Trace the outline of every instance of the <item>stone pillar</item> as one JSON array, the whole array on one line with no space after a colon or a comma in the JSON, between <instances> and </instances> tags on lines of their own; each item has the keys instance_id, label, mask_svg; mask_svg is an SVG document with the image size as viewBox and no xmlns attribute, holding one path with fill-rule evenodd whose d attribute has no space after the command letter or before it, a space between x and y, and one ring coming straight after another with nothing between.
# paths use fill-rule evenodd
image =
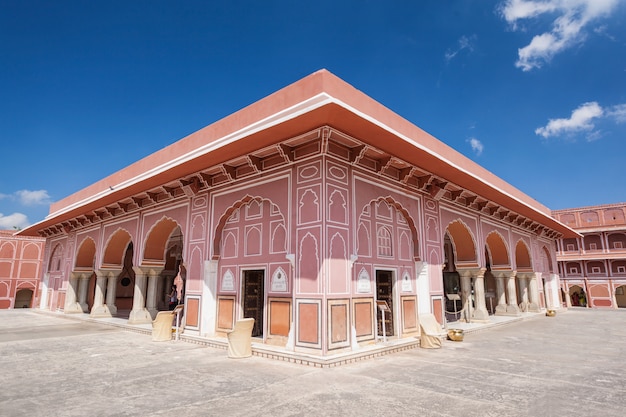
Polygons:
<instances>
[{"instance_id":1,"label":"stone pillar","mask_svg":"<svg viewBox=\"0 0 626 417\"><path fill-rule=\"evenodd\" d=\"M473 319L477 321L489 321L489 314L486 308L484 277L486 271L485 267L477 270L474 280L474 296L476 304L476 308L473 314Z\"/></svg>"},{"instance_id":2,"label":"stone pillar","mask_svg":"<svg viewBox=\"0 0 626 417\"><path fill-rule=\"evenodd\" d=\"M78 302L80 306L81 312L88 313L87 295L89 284L90 275L80 274L78 278Z\"/></svg>"},{"instance_id":3,"label":"stone pillar","mask_svg":"<svg viewBox=\"0 0 626 417\"><path fill-rule=\"evenodd\" d=\"M135 275L135 283L133 297L133 306L129 316L128 324L143 324L152 322L151 316L145 306L146 279L147 277L145 272L141 268L134 267Z\"/></svg>"},{"instance_id":4,"label":"stone pillar","mask_svg":"<svg viewBox=\"0 0 626 417\"><path fill-rule=\"evenodd\" d=\"M616 289L614 285L613 284L613 280L609 279L609 285L612 301L612 307L613 309L617 309L619 308L617 302L616 293Z\"/></svg>"},{"instance_id":5,"label":"stone pillar","mask_svg":"<svg viewBox=\"0 0 626 417\"><path fill-rule=\"evenodd\" d=\"M569 293L569 289L568 285L565 285L565 287L567 288L563 289L566 302L566 308L570 308L572 307L572 303L570 294ZM545 283L544 288L544 294L547 300L547 293L548 295L547 288L547 283ZM546 307L548 304L546 300L546 302Z\"/></svg>"},{"instance_id":6,"label":"stone pillar","mask_svg":"<svg viewBox=\"0 0 626 417\"><path fill-rule=\"evenodd\" d=\"M94 299L94 303L91 310L90 317L98 318L99 317L110 317L112 316L108 308L104 303L104 299L106 291L107 277L101 270L95 273L97 276L96 281L96 285Z\"/></svg>"},{"instance_id":7,"label":"stone pillar","mask_svg":"<svg viewBox=\"0 0 626 417\"><path fill-rule=\"evenodd\" d=\"M507 307L506 301L505 286L505 277L501 274L496 275L496 291L497 305L495 311L495 315L506 315Z\"/></svg>"},{"instance_id":8,"label":"stone pillar","mask_svg":"<svg viewBox=\"0 0 626 417\"><path fill-rule=\"evenodd\" d=\"M217 272L218 260L205 260L203 264L203 279L202 302L201 328L200 331L203 336L210 336L215 335L217 315L217 287L218 277ZM171 284L168 288L171 288ZM293 346L291 348L293 351Z\"/></svg>"},{"instance_id":9,"label":"stone pillar","mask_svg":"<svg viewBox=\"0 0 626 417\"><path fill-rule=\"evenodd\" d=\"M506 286L508 303L506 313L508 315L516 315L514 316L520 315L520 311L517 305L517 298L515 282L516 271L512 271L506 278Z\"/></svg>"},{"instance_id":10,"label":"stone pillar","mask_svg":"<svg viewBox=\"0 0 626 417\"><path fill-rule=\"evenodd\" d=\"M107 288L106 297L106 304L109 311L111 315L117 315L116 297L117 285L117 280L119 275L122 271L109 271L108 274Z\"/></svg>"},{"instance_id":11,"label":"stone pillar","mask_svg":"<svg viewBox=\"0 0 626 417\"><path fill-rule=\"evenodd\" d=\"M529 300L528 295L528 278L526 274L519 273L517 277L519 283L519 287L521 294L521 301L519 305L520 311L524 312L528 311Z\"/></svg>"},{"instance_id":12,"label":"stone pillar","mask_svg":"<svg viewBox=\"0 0 626 417\"><path fill-rule=\"evenodd\" d=\"M151 269L148 274L148 285L146 301L146 306L148 311L153 319L155 318L158 312L157 305L157 287L159 275L154 269Z\"/></svg>"},{"instance_id":13,"label":"stone pillar","mask_svg":"<svg viewBox=\"0 0 626 417\"><path fill-rule=\"evenodd\" d=\"M83 312L82 308L77 300L78 284L79 277L76 273L72 272L69 279L64 309L64 314L70 314L79 313Z\"/></svg>"},{"instance_id":14,"label":"stone pillar","mask_svg":"<svg viewBox=\"0 0 626 417\"><path fill-rule=\"evenodd\" d=\"M471 296L471 274L467 271L462 272L457 270L460 275L462 308L460 317L459 321L471 322L472 312L473 310Z\"/></svg>"},{"instance_id":15,"label":"stone pillar","mask_svg":"<svg viewBox=\"0 0 626 417\"><path fill-rule=\"evenodd\" d=\"M540 312L539 294L538 287L538 281L541 277L541 273L533 273L529 278L529 300L528 311L533 312Z\"/></svg>"}]
</instances>

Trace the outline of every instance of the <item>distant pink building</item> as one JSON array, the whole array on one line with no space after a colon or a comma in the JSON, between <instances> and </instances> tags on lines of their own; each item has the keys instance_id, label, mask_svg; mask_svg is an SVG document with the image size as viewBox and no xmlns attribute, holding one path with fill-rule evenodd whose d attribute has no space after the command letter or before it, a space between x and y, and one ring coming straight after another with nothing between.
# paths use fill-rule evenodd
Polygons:
<instances>
[{"instance_id":1,"label":"distant pink building","mask_svg":"<svg viewBox=\"0 0 626 417\"><path fill-rule=\"evenodd\" d=\"M568 306L583 306L595 308L626 308L626 203L592 206L552 211L554 217L580 233L581 237L560 238L557 243L557 258L564 304Z\"/></svg>"},{"instance_id":2,"label":"distant pink building","mask_svg":"<svg viewBox=\"0 0 626 417\"><path fill-rule=\"evenodd\" d=\"M421 314L432 314L441 322L452 320L490 321L491 315L514 315L559 306L559 277L556 269L555 238L576 238L578 234L552 217L550 210L330 73L323 69L205 128L52 205L48 218L20 232L47 238L41 307L71 313L87 313L94 317L126 317L129 323L149 323L159 310L168 309L173 283L180 283L175 292L184 306L185 333L201 337L223 336L242 317L256 318L253 334L257 342L281 346L294 351L325 355L376 342L384 330L391 339L419 336ZM388 307L383 321L380 305Z\"/></svg>"},{"instance_id":3,"label":"distant pink building","mask_svg":"<svg viewBox=\"0 0 626 417\"><path fill-rule=\"evenodd\" d=\"M0 309L19 308L28 308L35 307L38 298L38 290L42 270L45 239L41 237L21 236L14 236L15 231L7 230L0 230Z\"/></svg>"}]
</instances>

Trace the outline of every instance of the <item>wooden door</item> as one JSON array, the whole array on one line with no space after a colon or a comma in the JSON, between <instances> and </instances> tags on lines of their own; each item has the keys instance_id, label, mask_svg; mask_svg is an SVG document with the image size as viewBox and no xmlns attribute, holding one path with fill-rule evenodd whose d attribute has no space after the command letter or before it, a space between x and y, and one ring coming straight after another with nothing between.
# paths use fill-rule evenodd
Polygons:
<instances>
[{"instance_id":1,"label":"wooden door","mask_svg":"<svg viewBox=\"0 0 626 417\"><path fill-rule=\"evenodd\" d=\"M264 270L249 270L243 272L244 276L243 299L243 314L244 318L254 318L255 320L254 326L252 332L252 337L263 337L263 322L264 300Z\"/></svg>"},{"instance_id":2,"label":"wooden door","mask_svg":"<svg viewBox=\"0 0 626 417\"><path fill-rule=\"evenodd\" d=\"M392 271L377 270L376 273L376 289L377 301L385 301L390 309L385 312L385 332L386 336L394 336L393 310L393 275ZM377 310L378 335L382 337L382 313L378 307Z\"/></svg>"}]
</instances>

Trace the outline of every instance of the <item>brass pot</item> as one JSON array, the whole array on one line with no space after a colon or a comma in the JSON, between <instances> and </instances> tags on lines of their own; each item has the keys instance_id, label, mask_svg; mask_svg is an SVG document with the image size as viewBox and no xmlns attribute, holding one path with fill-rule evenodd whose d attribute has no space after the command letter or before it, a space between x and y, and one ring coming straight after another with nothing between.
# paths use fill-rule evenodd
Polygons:
<instances>
[{"instance_id":1,"label":"brass pot","mask_svg":"<svg viewBox=\"0 0 626 417\"><path fill-rule=\"evenodd\" d=\"M464 335L464 331L461 329L449 329L447 333L449 339L453 341L463 341Z\"/></svg>"},{"instance_id":2,"label":"brass pot","mask_svg":"<svg viewBox=\"0 0 626 417\"><path fill-rule=\"evenodd\" d=\"M556 311L554 310L550 310L550 309L546 311L546 316L550 317L554 317L556 315Z\"/></svg>"}]
</instances>

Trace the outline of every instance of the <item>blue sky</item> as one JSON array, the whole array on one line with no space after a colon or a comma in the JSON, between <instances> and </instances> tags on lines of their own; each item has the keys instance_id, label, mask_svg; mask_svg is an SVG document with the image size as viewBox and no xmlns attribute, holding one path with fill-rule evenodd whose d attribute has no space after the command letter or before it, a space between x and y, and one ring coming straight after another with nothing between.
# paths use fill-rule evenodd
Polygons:
<instances>
[{"instance_id":1,"label":"blue sky","mask_svg":"<svg viewBox=\"0 0 626 417\"><path fill-rule=\"evenodd\" d=\"M42 220L48 213L49 203L63 198L153 152L323 67L552 209L626 202L626 0L533 0L279 1L58 1L0 0L0 135L3 151L0 166L0 229L20 228Z\"/></svg>"}]
</instances>

